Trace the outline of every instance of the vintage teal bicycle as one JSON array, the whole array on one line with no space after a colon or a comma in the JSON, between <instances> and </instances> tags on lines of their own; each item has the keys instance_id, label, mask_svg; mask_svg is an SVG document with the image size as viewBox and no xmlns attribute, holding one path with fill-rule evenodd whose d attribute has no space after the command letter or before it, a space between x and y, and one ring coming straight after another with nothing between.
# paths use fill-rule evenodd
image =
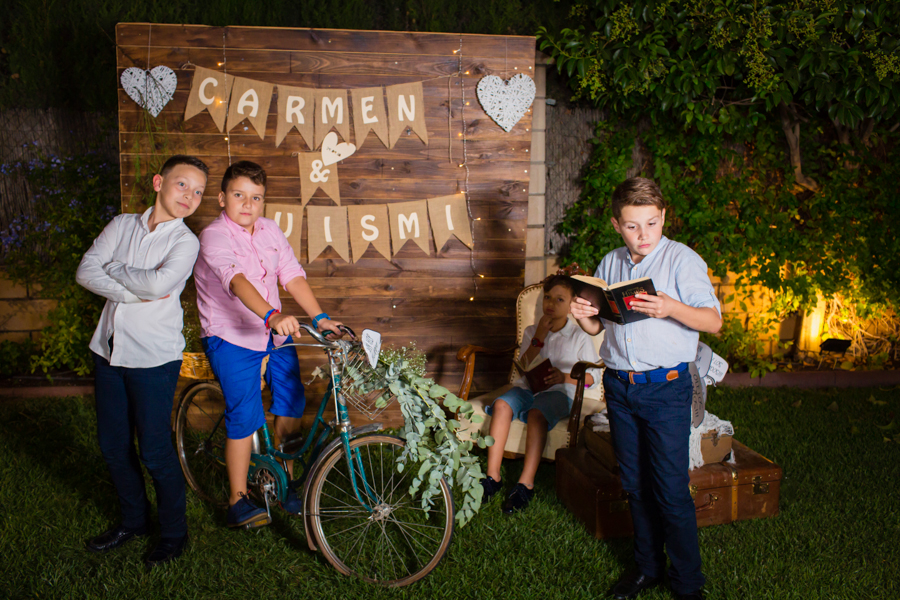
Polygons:
<instances>
[{"instance_id":1,"label":"vintage teal bicycle","mask_svg":"<svg viewBox=\"0 0 900 600\"><path fill-rule=\"evenodd\" d=\"M398 471L397 462L406 444L401 438L380 433L383 424L375 422L357 427L351 424L348 404L373 421L394 399L387 381L374 369L375 361L349 328L344 329L354 340L329 340L307 324L300 325L315 342L286 344L280 348L297 346L323 349L327 357L330 380L308 434L275 447L266 424L254 436L248 480L249 488L268 507L286 498L289 483L295 486L304 504L303 524L310 549L319 551L341 573L386 586L405 586L421 579L435 568L448 550L454 527L453 499L448 484L442 480L441 493L427 509L408 493L411 468ZM225 400L220 386L215 380L196 382L184 390L177 406L175 429L178 456L188 485L204 500L224 506L229 490L224 458L225 430ZM333 402L335 418L326 423L325 410ZM294 481L289 478L285 461L294 461Z\"/></svg>"}]
</instances>

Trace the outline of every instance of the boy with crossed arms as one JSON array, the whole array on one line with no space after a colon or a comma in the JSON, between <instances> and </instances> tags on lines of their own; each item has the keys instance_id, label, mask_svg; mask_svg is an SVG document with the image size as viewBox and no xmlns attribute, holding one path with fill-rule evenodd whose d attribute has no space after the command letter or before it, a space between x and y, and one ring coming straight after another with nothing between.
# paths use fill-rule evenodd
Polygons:
<instances>
[{"instance_id":1,"label":"boy with crossed arms","mask_svg":"<svg viewBox=\"0 0 900 600\"><path fill-rule=\"evenodd\" d=\"M88 550L105 553L148 533L150 511L141 468L142 462L152 477L156 491L161 539L146 559L150 567L180 557L187 541L185 482L171 438L171 418L173 399L185 345L180 297L200 249L198 239L182 221L198 209L207 182L208 168L199 158L173 155L152 180L157 194L155 204L142 214L123 214L112 219L85 254L77 270L76 281L91 292L108 298L89 346L94 356L98 442L119 498L122 522L88 541ZM135 432L139 441L140 461L134 445Z\"/></svg>"},{"instance_id":2,"label":"boy with crossed arms","mask_svg":"<svg viewBox=\"0 0 900 600\"><path fill-rule=\"evenodd\" d=\"M613 597L618 600L634 598L645 589L659 585L666 570L666 551L672 564L668 572L671 587L680 600L701 600L705 579L702 573L694 502L689 493L689 439L691 423L692 383L687 364L696 358L700 331L716 333L722 326L720 306L708 276L707 265L695 251L662 235L666 205L660 190L652 180L636 177L619 184L612 197L612 223L626 245L605 255L594 275L610 284L650 276L659 295L638 294L632 308L652 318L625 325L592 319L598 311L582 298L574 298L570 309L581 327L592 336L607 329L599 355L607 367L603 379L614 450L619 463L623 489L627 492L634 528L634 555L637 568L625 574L613 588Z\"/></svg>"}]
</instances>

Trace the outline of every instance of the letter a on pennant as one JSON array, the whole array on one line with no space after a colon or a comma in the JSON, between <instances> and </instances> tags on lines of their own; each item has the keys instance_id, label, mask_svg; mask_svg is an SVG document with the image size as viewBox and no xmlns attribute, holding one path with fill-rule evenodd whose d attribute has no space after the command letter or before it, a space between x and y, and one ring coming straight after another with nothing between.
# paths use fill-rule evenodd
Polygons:
<instances>
[{"instance_id":1,"label":"letter a on pennant","mask_svg":"<svg viewBox=\"0 0 900 600\"><path fill-rule=\"evenodd\" d=\"M211 118L220 132L224 131L228 109L228 102L231 89L234 82L234 78L225 74L198 66L195 70L192 81L192 85L186 106L184 119L188 120L205 110L209 112Z\"/></svg>"},{"instance_id":2,"label":"letter a on pennant","mask_svg":"<svg viewBox=\"0 0 900 600\"><path fill-rule=\"evenodd\" d=\"M473 241L470 222L466 205L465 194L460 193L454 195L428 199L428 208L436 247L439 253L452 235L456 237L469 248L473 248Z\"/></svg>"},{"instance_id":3,"label":"letter a on pennant","mask_svg":"<svg viewBox=\"0 0 900 600\"><path fill-rule=\"evenodd\" d=\"M393 250L393 256L396 256L407 240L411 239L430 257L430 248L429 244L427 206L426 201L418 201L392 204L388 205L390 216L391 235Z\"/></svg>"},{"instance_id":4,"label":"letter a on pennant","mask_svg":"<svg viewBox=\"0 0 900 600\"><path fill-rule=\"evenodd\" d=\"M240 77L236 77L233 84L227 122L226 131L231 131L237 124L246 119L253 127L261 139L265 137L266 123L270 104L274 88L273 84L248 79Z\"/></svg>"}]
</instances>

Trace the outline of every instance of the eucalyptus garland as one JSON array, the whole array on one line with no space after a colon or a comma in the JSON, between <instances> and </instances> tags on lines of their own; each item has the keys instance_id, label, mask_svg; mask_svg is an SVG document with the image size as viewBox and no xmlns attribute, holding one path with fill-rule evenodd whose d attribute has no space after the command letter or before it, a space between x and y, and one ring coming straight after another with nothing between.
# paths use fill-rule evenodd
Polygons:
<instances>
[{"instance_id":1,"label":"eucalyptus garland","mask_svg":"<svg viewBox=\"0 0 900 600\"><path fill-rule=\"evenodd\" d=\"M440 481L443 477L451 487L459 490L464 498L455 515L456 523L461 526L471 520L481 507L483 489L479 482L484 476L480 462L471 452L475 445L484 448L493 444L493 438L483 435L477 430L471 432L471 440L461 441L458 434L463 427L460 418L472 424L483 422L483 416L475 415L472 405L425 376L425 355L412 344L401 348L386 348L382 350L376 370L389 384L390 394L396 397L405 421L398 435L407 443L397 462L398 473L408 469L416 470L408 491L412 497L420 496L422 508L429 509L440 492ZM374 404L379 408L386 406L389 396L386 392ZM368 389L362 389L362 393L373 393Z\"/></svg>"}]
</instances>

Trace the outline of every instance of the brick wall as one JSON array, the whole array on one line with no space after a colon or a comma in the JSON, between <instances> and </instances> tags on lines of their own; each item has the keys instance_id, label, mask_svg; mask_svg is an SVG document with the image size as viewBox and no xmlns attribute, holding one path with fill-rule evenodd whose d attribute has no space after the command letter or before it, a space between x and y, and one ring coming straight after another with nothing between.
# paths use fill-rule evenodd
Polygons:
<instances>
[{"instance_id":1,"label":"brick wall","mask_svg":"<svg viewBox=\"0 0 900 600\"><path fill-rule=\"evenodd\" d=\"M30 339L37 341L40 334L40 330L48 324L46 317L47 312L56 304L54 300L41 299L38 286L20 286L13 283L0 270L0 341L10 340L18 342Z\"/></svg>"}]
</instances>

